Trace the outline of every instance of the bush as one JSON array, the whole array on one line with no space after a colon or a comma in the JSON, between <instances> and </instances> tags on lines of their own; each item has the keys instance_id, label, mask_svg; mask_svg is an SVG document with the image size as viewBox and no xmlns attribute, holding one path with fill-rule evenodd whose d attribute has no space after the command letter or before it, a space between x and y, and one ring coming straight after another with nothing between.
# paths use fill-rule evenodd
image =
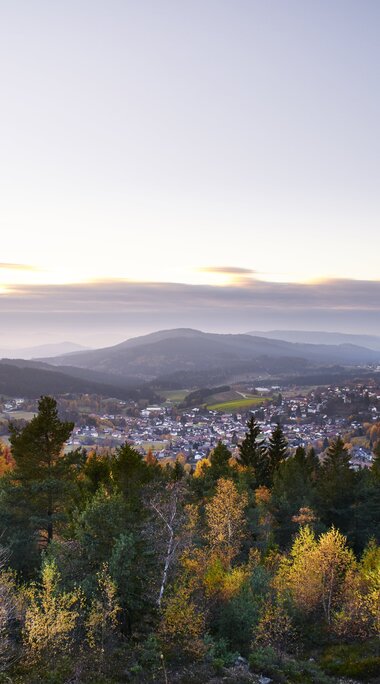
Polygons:
<instances>
[{"instance_id":1,"label":"bush","mask_svg":"<svg viewBox=\"0 0 380 684\"><path fill-rule=\"evenodd\" d=\"M215 639L210 635L206 635L205 639L205 643L208 650L208 656L212 661L215 669L220 671L222 668L232 666L239 656L239 653L231 651L227 640L223 638Z\"/></svg>"},{"instance_id":2,"label":"bush","mask_svg":"<svg viewBox=\"0 0 380 684\"><path fill-rule=\"evenodd\" d=\"M286 682L285 678L281 670L281 660L274 649L268 645L267 647L260 647L254 650L254 651L249 658L249 664L251 669L255 672L273 677L278 682Z\"/></svg>"},{"instance_id":3,"label":"bush","mask_svg":"<svg viewBox=\"0 0 380 684\"><path fill-rule=\"evenodd\" d=\"M316 662L296 660L294 658L280 657L273 648L269 647L256 649L251 655L249 660L250 666L253 671L270 677L276 682L283 684L332 684L331 678L323 672Z\"/></svg>"},{"instance_id":4,"label":"bush","mask_svg":"<svg viewBox=\"0 0 380 684\"><path fill-rule=\"evenodd\" d=\"M332 675L350 677L365 681L369 681L373 678L379 676L380 670L380 658L379 647L376 642L367 642L367 644L343 644L331 647L326 651L321 660L321 663L325 670Z\"/></svg>"}]
</instances>

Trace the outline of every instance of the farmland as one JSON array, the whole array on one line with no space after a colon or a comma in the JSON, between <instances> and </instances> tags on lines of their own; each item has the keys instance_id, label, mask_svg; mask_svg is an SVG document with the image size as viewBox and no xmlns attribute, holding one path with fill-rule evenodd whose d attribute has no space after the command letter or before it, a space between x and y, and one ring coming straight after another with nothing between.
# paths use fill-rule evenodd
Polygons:
<instances>
[{"instance_id":1,"label":"farmland","mask_svg":"<svg viewBox=\"0 0 380 684\"><path fill-rule=\"evenodd\" d=\"M214 410L224 412L232 412L249 409L250 407L259 405L271 400L271 397L265 397L254 395L250 396L246 396L231 400L218 403L211 404L207 406L208 410Z\"/></svg>"}]
</instances>

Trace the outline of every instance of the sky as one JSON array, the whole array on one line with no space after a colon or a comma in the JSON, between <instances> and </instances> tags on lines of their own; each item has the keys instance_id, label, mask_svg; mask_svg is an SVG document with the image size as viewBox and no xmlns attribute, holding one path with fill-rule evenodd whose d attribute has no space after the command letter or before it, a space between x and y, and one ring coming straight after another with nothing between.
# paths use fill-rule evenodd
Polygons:
<instances>
[{"instance_id":1,"label":"sky","mask_svg":"<svg viewBox=\"0 0 380 684\"><path fill-rule=\"evenodd\" d=\"M95 347L161 328L185 326L223 332L284 328L380 333L379 219L380 215L380 97L378 85L380 58L380 4L373 0L73 0L0 0L0 313L3 345L21 346L68 339Z\"/></svg>"}]
</instances>

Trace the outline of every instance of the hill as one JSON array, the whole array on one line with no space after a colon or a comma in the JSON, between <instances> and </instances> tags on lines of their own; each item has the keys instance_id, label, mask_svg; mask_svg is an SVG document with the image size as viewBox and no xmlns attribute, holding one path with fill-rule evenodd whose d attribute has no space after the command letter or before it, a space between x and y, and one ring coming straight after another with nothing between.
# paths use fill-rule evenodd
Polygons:
<instances>
[{"instance_id":1,"label":"hill","mask_svg":"<svg viewBox=\"0 0 380 684\"><path fill-rule=\"evenodd\" d=\"M64 342L47 344L37 346L17 348L0 348L0 358L16 358L31 359L39 357L49 358L54 356L86 350L87 348L81 345L67 341Z\"/></svg>"},{"instance_id":2,"label":"hill","mask_svg":"<svg viewBox=\"0 0 380 684\"><path fill-rule=\"evenodd\" d=\"M317 331L289 330L273 330L264 332L256 331L252 331L248 333L249 335L297 343L332 345L342 345L349 344L367 348L376 351L380 351L380 336L360 334L351 334L335 332Z\"/></svg>"},{"instance_id":3,"label":"hill","mask_svg":"<svg viewBox=\"0 0 380 684\"><path fill-rule=\"evenodd\" d=\"M350 344L326 345L295 343L244 334L223 334L207 333L190 329L165 330L141 337L131 339L111 347L59 356L48 360L50 364L61 366L72 366L128 378L133 377L136 381L147 382L161 380L170 384L171 379L183 386L193 385L204 386L210 382L227 381L229 377L247 372L264 373L297 373L313 366L337 364L348 365L376 363L380 361L380 352Z\"/></svg>"},{"instance_id":4,"label":"hill","mask_svg":"<svg viewBox=\"0 0 380 684\"><path fill-rule=\"evenodd\" d=\"M147 387L127 386L127 381L117 382L110 384L89 379L81 369L72 369L73 375L69 374L66 369L62 372L53 367L45 369L42 364L21 360L0 360L0 395L13 397L18 396L32 398L36 398L42 395L78 394L82 393L95 394L107 397L113 397L124 400L133 400L146 399L153 402L158 398L154 391ZM99 375L92 373L93 377Z\"/></svg>"}]
</instances>

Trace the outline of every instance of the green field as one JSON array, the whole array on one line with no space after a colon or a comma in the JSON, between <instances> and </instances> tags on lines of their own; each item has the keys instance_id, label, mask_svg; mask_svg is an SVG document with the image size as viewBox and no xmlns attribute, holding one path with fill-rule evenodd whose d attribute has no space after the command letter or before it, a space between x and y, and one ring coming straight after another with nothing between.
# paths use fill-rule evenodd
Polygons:
<instances>
[{"instance_id":1,"label":"green field","mask_svg":"<svg viewBox=\"0 0 380 684\"><path fill-rule=\"evenodd\" d=\"M180 390L176 390L166 391L162 392L163 396L165 397L166 401L173 403L179 403L183 402L186 397L189 393L189 389L178 389Z\"/></svg>"},{"instance_id":2,"label":"green field","mask_svg":"<svg viewBox=\"0 0 380 684\"><path fill-rule=\"evenodd\" d=\"M141 445L137 445L137 448L141 448L145 451L147 451L151 448L154 451L160 451L164 449L167 443L162 441L157 441L155 442L142 442L142 444Z\"/></svg>"},{"instance_id":3,"label":"green field","mask_svg":"<svg viewBox=\"0 0 380 684\"><path fill-rule=\"evenodd\" d=\"M206 406L208 410L214 410L223 412L227 413L237 411L241 409L247 409L252 406L256 406L264 403L272 399L270 397L253 396L245 398L237 399L232 401L228 401L210 405Z\"/></svg>"}]
</instances>

